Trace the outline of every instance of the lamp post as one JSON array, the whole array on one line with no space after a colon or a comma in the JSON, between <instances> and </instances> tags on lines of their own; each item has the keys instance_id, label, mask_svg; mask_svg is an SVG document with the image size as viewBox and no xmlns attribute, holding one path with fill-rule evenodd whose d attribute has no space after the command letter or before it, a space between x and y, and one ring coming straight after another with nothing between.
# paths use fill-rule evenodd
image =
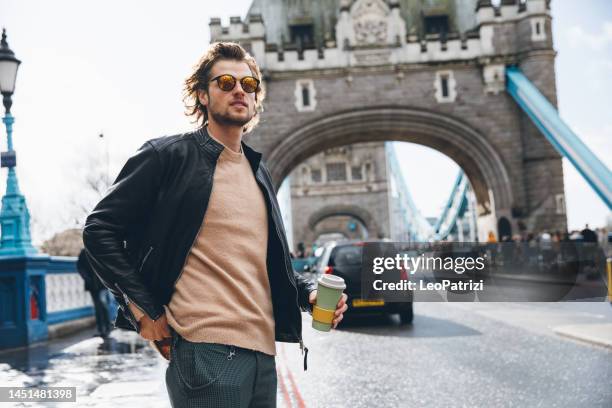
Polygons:
<instances>
[{"instance_id":1,"label":"lamp post","mask_svg":"<svg viewBox=\"0 0 612 408\"><path fill-rule=\"evenodd\" d=\"M1 153L1 167L8 167L8 172L5 196L2 197L2 207L0 211L1 236L0 245L0 256L4 257L9 256L14 257L31 255L37 252L31 243L30 228L30 217L25 198L20 192L16 172L16 154L13 149L12 136L12 127L14 119L10 111L12 104L12 95L14 91L18 67L21 62L15 56L13 51L9 48L6 38L6 30L3 28L0 46L0 91L3 97L3 103L5 110L5 115L2 120L6 127L8 151Z\"/></svg>"}]
</instances>

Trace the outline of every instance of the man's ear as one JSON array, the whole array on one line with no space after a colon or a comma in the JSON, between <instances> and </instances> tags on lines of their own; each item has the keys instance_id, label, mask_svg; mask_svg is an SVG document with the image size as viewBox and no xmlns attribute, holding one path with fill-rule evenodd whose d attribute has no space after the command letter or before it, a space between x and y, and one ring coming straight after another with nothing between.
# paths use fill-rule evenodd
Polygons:
<instances>
[{"instance_id":1,"label":"man's ear","mask_svg":"<svg viewBox=\"0 0 612 408\"><path fill-rule=\"evenodd\" d=\"M197 91L198 99L200 103L201 104L207 107L208 107L209 100L208 98L208 94L206 90L201 89Z\"/></svg>"}]
</instances>

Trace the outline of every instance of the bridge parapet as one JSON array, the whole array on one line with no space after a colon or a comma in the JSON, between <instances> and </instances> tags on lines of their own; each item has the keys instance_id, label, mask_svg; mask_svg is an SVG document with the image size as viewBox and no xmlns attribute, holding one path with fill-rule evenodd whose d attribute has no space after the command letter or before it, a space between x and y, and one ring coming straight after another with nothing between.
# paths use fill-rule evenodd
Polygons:
<instances>
[{"instance_id":1,"label":"bridge parapet","mask_svg":"<svg viewBox=\"0 0 612 408\"><path fill-rule=\"evenodd\" d=\"M33 343L46 340L56 332L61 331L62 327L81 319L94 316L90 295L84 289L84 283L77 271L75 257L58 257L41 254L25 257L0 257L0 349L5 349L26 346Z\"/></svg>"}]
</instances>

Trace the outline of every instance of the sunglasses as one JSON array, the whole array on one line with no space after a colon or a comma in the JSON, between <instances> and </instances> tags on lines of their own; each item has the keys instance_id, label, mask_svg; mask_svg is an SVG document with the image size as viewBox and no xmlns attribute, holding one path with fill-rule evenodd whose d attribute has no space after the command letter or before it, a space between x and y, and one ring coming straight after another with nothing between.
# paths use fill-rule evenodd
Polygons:
<instances>
[{"instance_id":1,"label":"sunglasses","mask_svg":"<svg viewBox=\"0 0 612 408\"><path fill-rule=\"evenodd\" d=\"M216 81L220 89L226 92L233 90L237 83L237 79L232 75L228 74L224 74L216 77L210 80L210 82ZM257 92L259 88L260 81L256 78L252 76L247 76L240 79L239 81L243 90L247 93Z\"/></svg>"}]
</instances>

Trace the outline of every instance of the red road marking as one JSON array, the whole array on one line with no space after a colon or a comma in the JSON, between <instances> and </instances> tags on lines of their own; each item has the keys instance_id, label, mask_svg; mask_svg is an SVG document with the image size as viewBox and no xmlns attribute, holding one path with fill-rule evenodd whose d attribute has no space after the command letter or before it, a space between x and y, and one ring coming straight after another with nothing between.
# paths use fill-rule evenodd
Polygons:
<instances>
[{"instance_id":1,"label":"red road marking","mask_svg":"<svg viewBox=\"0 0 612 408\"><path fill-rule=\"evenodd\" d=\"M280 350L280 359L282 363L282 366L286 369L290 384L291 385L291 389L297 403L297 408L306 408L305 403L300 393L291 371L290 367L286 363L284 345L281 345ZM286 403L289 397L289 400L288 407L293 407L293 405L288 393L287 394L287 389L281 374L280 376L281 388Z\"/></svg>"},{"instance_id":2,"label":"red road marking","mask_svg":"<svg viewBox=\"0 0 612 408\"><path fill-rule=\"evenodd\" d=\"M297 385L294 379L290 369L287 366L287 371L288 375L292 388L292 390L295 396L297 402L298 408L304 408L306 407L302 397L297 387Z\"/></svg>"},{"instance_id":3,"label":"red road marking","mask_svg":"<svg viewBox=\"0 0 612 408\"><path fill-rule=\"evenodd\" d=\"M280 371L280 369L277 373L277 377L279 381L282 395L285 402L287 408L291 408L292 406L292 402L290 397L286 386L282 375Z\"/></svg>"}]
</instances>

